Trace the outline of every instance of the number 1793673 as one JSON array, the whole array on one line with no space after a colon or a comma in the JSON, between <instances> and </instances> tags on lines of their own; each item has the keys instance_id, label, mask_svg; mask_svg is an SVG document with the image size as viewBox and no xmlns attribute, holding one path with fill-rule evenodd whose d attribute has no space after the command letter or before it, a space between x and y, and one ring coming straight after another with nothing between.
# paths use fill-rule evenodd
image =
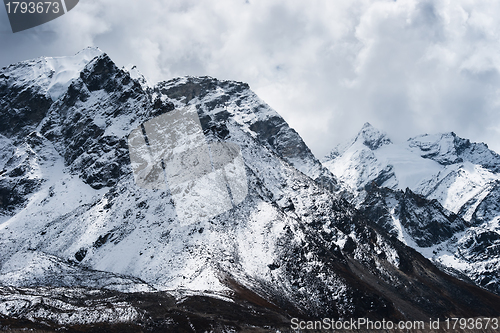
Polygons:
<instances>
[{"instance_id":1,"label":"number 1793673","mask_svg":"<svg viewBox=\"0 0 500 333\"><path fill-rule=\"evenodd\" d=\"M41 14L46 13L44 14L52 13L57 14L61 10L60 7L59 2L6 2L6 6L8 14L15 14L19 13L24 14Z\"/></svg>"}]
</instances>

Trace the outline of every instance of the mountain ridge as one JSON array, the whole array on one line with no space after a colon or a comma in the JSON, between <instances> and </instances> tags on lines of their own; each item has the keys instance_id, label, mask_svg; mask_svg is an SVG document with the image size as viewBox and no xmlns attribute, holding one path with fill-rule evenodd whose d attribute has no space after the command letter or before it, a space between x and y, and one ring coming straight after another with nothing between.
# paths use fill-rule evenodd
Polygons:
<instances>
[{"instance_id":1,"label":"mountain ridge","mask_svg":"<svg viewBox=\"0 0 500 333\"><path fill-rule=\"evenodd\" d=\"M91 59L56 100L51 100L48 91L29 83L12 87L12 82L0 76L0 111L10 125L23 118L42 100L37 117L20 122L18 128L0 127L2 144L0 186L2 217L0 228L0 274L6 295L2 304L26 304L26 313L0 306L1 314L6 317L32 318L33 303L23 303L18 294L21 287L36 288L28 293L43 293L43 288L102 288L123 294L151 290L155 293L188 290L203 295L197 302L220 296L228 303L250 299L262 309L283 316L350 318L367 316L374 319L427 319L432 316L463 315L499 316L500 312L499 297L441 272L426 259L399 241L340 196L340 183L315 157L300 137L279 115L253 93L246 84L207 77L187 77L174 79L149 87L127 70L118 68L104 52ZM179 223L175 203L168 191L142 189L135 184L130 162L127 138L131 131L154 117L182 108L197 113L207 143L232 142L240 147L247 179L248 195L242 203L215 217L186 225ZM31 321L47 320L61 323L61 313L48 310ZM13 96L27 91L32 104ZM90 324L112 321L98 318ZM88 273L101 278L94 283Z\"/></svg>"},{"instance_id":2,"label":"mountain ridge","mask_svg":"<svg viewBox=\"0 0 500 333\"><path fill-rule=\"evenodd\" d=\"M481 285L496 293L500 292L500 277L498 273L500 258L497 252L499 234L498 221L500 217L497 207L500 155L488 149L485 143L473 143L469 140L460 138L453 132L433 135L426 134L411 138L404 143L383 147L378 147L375 151L358 144L354 141L344 150L344 154L326 157L324 164L344 183L349 184L359 206L388 230L398 230L399 239L409 244L430 259L451 269L456 269ZM409 218L404 211L408 194L421 196L427 207L438 205L437 212L425 217L415 203L412 210L413 218ZM426 238L435 240L422 242L409 225L401 226L409 221L416 225L421 224L422 219L440 224L444 229L422 236ZM447 222L447 216L453 216L462 218L461 227L452 233L446 230L452 226L456 218ZM478 256L473 247L490 250L488 258ZM445 220L438 221L443 213Z\"/></svg>"}]
</instances>

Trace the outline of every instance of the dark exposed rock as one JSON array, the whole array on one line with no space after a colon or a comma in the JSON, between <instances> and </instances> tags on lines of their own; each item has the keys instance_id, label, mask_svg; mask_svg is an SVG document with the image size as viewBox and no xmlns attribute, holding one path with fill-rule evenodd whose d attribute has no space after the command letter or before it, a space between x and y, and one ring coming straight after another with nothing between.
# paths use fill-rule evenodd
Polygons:
<instances>
[{"instance_id":1,"label":"dark exposed rock","mask_svg":"<svg viewBox=\"0 0 500 333\"><path fill-rule=\"evenodd\" d=\"M16 136L21 137L28 134L46 115L53 101L43 94L41 94L31 87L13 87L0 80L0 115L2 120L0 123L0 134L9 137Z\"/></svg>"},{"instance_id":2,"label":"dark exposed rock","mask_svg":"<svg viewBox=\"0 0 500 333\"><path fill-rule=\"evenodd\" d=\"M463 243L464 247L467 251L467 259L484 259L490 257L496 257L500 255L500 234L496 232L487 230L484 230L481 232L471 234L469 238L465 239Z\"/></svg>"},{"instance_id":3,"label":"dark exposed rock","mask_svg":"<svg viewBox=\"0 0 500 333\"><path fill-rule=\"evenodd\" d=\"M215 90L219 85L230 93L236 94L249 88L248 84L239 82L229 81L222 82L207 76L202 77L191 77L181 78L159 83L154 89L172 99L182 100L186 104L196 97L201 99L208 93ZM222 97L221 102L224 103L224 97ZM179 82L185 80L185 82ZM214 108L214 105L210 106Z\"/></svg>"},{"instance_id":4,"label":"dark exposed rock","mask_svg":"<svg viewBox=\"0 0 500 333\"><path fill-rule=\"evenodd\" d=\"M93 246L96 248L98 248L105 244L108 240L109 238L113 236L113 234L111 233L107 233L107 234L99 236L99 238L94 242Z\"/></svg>"},{"instance_id":5,"label":"dark exposed rock","mask_svg":"<svg viewBox=\"0 0 500 333\"><path fill-rule=\"evenodd\" d=\"M161 97L157 96L153 104L153 110L151 116L151 117L155 117L173 110L176 108L172 102L164 102L159 98Z\"/></svg>"},{"instance_id":6,"label":"dark exposed rock","mask_svg":"<svg viewBox=\"0 0 500 333\"><path fill-rule=\"evenodd\" d=\"M380 188L376 186L372 186L367 191L367 195L360 209L365 214L368 219L374 221L388 232L397 236L397 229L394 225L394 218L398 219L405 230L415 241L419 247L427 247L438 244L452 237L456 232L465 230L468 226L467 223L454 213L448 211L440 204L435 200L429 201L422 196L414 193L408 188L405 192L399 191L395 191L385 188Z\"/></svg>"},{"instance_id":7,"label":"dark exposed rock","mask_svg":"<svg viewBox=\"0 0 500 333\"><path fill-rule=\"evenodd\" d=\"M187 295L180 300L166 292L142 293L122 293L110 290L60 288L56 289L44 288L32 288L26 289L0 288L0 300L12 297L21 304L32 296L44 300L38 304L28 304L20 314L14 318L1 318L0 322L3 330L29 329L39 332L50 332L62 330L69 332L187 332L227 332L231 331L244 332L291 332L290 319L287 314L268 303L259 302L258 296L249 292L238 291L231 301L208 295ZM76 323L64 324L57 321L58 315L76 318L81 315L86 312L88 323ZM103 321L93 322L91 318L101 318L104 312L121 320L117 322ZM53 313L52 318L43 318L43 313ZM139 318L130 321L132 313L137 313ZM38 323L32 320L38 318ZM119 311L124 308L128 311Z\"/></svg>"},{"instance_id":8,"label":"dark exposed rock","mask_svg":"<svg viewBox=\"0 0 500 333\"><path fill-rule=\"evenodd\" d=\"M496 181L489 186L491 186L486 196L476 208L472 216L471 223L474 225L479 225L482 223L490 221L495 217L500 215L500 182ZM464 207L468 207L466 204Z\"/></svg>"},{"instance_id":9,"label":"dark exposed rock","mask_svg":"<svg viewBox=\"0 0 500 333\"><path fill-rule=\"evenodd\" d=\"M75 258L80 262L84 259L87 253L87 249L83 248L82 248L77 252L75 254Z\"/></svg>"}]
</instances>

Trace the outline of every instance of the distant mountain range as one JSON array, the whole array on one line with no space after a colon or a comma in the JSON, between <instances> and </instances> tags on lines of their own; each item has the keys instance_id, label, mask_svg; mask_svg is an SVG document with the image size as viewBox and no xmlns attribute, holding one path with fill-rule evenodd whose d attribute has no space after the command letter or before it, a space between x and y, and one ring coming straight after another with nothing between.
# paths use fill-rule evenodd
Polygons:
<instances>
[{"instance_id":1,"label":"distant mountain range","mask_svg":"<svg viewBox=\"0 0 500 333\"><path fill-rule=\"evenodd\" d=\"M500 317L500 301L498 279L498 177L500 157L482 144L475 144L451 134L417 137L400 146L367 124L354 140L335 149L323 164L279 114L257 97L245 83L219 80L209 77L182 77L150 86L136 68L120 69L100 49L88 48L71 57L41 58L19 63L0 69L0 322L3 329L20 328L121 331L170 331L221 332L257 329L271 332L290 331L291 318L365 318L393 320L425 320L449 317ZM249 190L244 200L218 216L182 224L175 206L188 195L175 197L167 190L138 187L132 170L128 138L131 132L150 120L181 108L197 114L207 144L229 142L240 148Z\"/></svg>"},{"instance_id":2,"label":"distant mountain range","mask_svg":"<svg viewBox=\"0 0 500 333\"><path fill-rule=\"evenodd\" d=\"M355 138L335 148L325 160L323 164L355 194L357 207L371 219L402 241L439 265L443 265L448 272L462 273L479 285L500 295L500 156L483 143L473 143L452 133L418 136L400 144L393 143L386 135L366 123Z\"/></svg>"}]
</instances>

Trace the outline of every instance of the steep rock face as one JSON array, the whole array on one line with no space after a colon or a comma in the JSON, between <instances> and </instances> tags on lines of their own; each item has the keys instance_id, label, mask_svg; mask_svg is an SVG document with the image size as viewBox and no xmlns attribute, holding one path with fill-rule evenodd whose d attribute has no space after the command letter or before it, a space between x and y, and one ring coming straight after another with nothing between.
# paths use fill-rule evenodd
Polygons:
<instances>
[{"instance_id":1,"label":"steep rock face","mask_svg":"<svg viewBox=\"0 0 500 333\"><path fill-rule=\"evenodd\" d=\"M454 213L447 210L435 200L429 200L420 195L414 193L408 189L404 192L385 188L372 187L367 192L364 201L360 204L359 209L366 218L375 222L390 234L395 236L404 243L414 248L438 264L449 268L448 272L462 279L470 280L482 287L495 293L500 293L499 264L499 256L500 236L498 225L498 218L486 223L478 221L474 223L467 222ZM489 199L482 202L486 205L496 196L491 195ZM492 204L493 210L496 204Z\"/></svg>"},{"instance_id":2,"label":"steep rock face","mask_svg":"<svg viewBox=\"0 0 500 333\"><path fill-rule=\"evenodd\" d=\"M53 101L39 122L25 124L19 131L29 132L29 136L1 131L3 172L0 177L1 193L10 193L20 182L35 179L37 185L17 194L19 201L11 200L4 209L0 227L0 258L2 283L15 286L54 286L70 288L76 285L127 291L156 290L189 290L213 297L223 295L229 303L245 295L267 309L274 309L289 316L346 318L359 317L403 319L455 315L467 316L500 314L500 298L442 273L425 259L364 216L332 190L337 181L312 154L300 137L278 114L259 99L245 84L206 77L174 79L149 88L125 70L117 68L107 55L98 52L77 73L54 90L47 89L46 71L38 80L30 81L29 88L46 93ZM207 143L231 142L240 146L249 193L241 203L215 217L186 224L180 223L173 198L168 190L141 189L135 182L130 163L127 136L145 122L174 109L184 109L197 112ZM372 148L389 146L388 140L378 138ZM60 318L49 311L47 318L57 323Z\"/></svg>"},{"instance_id":3,"label":"steep rock face","mask_svg":"<svg viewBox=\"0 0 500 333\"><path fill-rule=\"evenodd\" d=\"M11 65L0 70L0 109L2 113L2 122L0 126L0 132L7 137L11 137L16 133L19 137L26 136L44 118L53 101L65 92L74 76L78 75L88 62L96 56L103 52L96 48L88 48L71 57L51 58L42 58L26 61Z\"/></svg>"},{"instance_id":4,"label":"steep rock face","mask_svg":"<svg viewBox=\"0 0 500 333\"><path fill-rule=\"evenodd\" d=\"M48 97L30 87L16 87L12 88L8 81L9 76L0 77L0 98L2 102L0 109L6 113L2 113L2 123L0 126L0 131L6 136L11 137L16 134L21 135L29 134L25 131L20 131L20 128L32 127L40 122L46 114L52 102ZM11 110L8 114L4 110Z\"/></svg>"},{"instance_id":5,"label":"steep rock face","mask_svg":"<svg viewBox=\"0 0 500 333\"><path fill-rule=\"evenodd\" d=\"M478 226L488 222L493 221L500 216L500 181L496 181L491 183L488 187L487 186L482 194L484 197L476 206L472 213L471 222L474 225ZM475 202L469 203L463 207L467 209L475 203L479 200L475 200ZM468 209L469 211L472 209Z\"/></svg>"},{"instance_id":6,"label":"steep rock face","mask_svg":"<svg viewBox=\"0 0 500 333\"><path fill-rule=\"evenodd\" d=\"M360 206L360 210L366 214L368 218L374 221L381 226L391 234L407 244L414 242L419 247L430 247L450 239L456 234L465 230L468 228L468 224L462 219L455 214L442 207L436 200L430 201L419 195L414 193L409 188L404 191L394 191L387 188L382 188L374 187L368 191L366 198Z\"/></svg>"},{"instance_id":7,"label":"steep rock face","mask_svg":"<svg viewBox=\"0 0 500 333\"><path fill-rule=\"evenodd\" d=\"M83 69L78 78L73 81L65 95L54 103L48 115L40 125L40 133L56 144L56 148L63 157L65 165L70 166L71 172L79 174L82 179L93 188L97 189L115 184L121 175L129 171L124 169L127 165L128 157L128 150L126 141L122 133L113 133L119 122L134 122L137 118L133 111L139 107L150 108L151 102L139 83L131 78L129 73L118 69L108 56L104 54L95 58Z\"/></svg>"},{"instance_id":8,"label":"steep rock face","mask_svg":"<svg viewBox=\"0 0 500 333\"><path fill-rule=\"evenodd\" d=\"M24 207L30 195L39 189L43 181L39 173L39 161L36 153L40 148L43 143L43 139L34 132L33 132L16 147L8 139L4 138L5 145L3 149L5 153L3 162L2 177L0 180L0 214L11 214L17 211L19 208Z\"/></svg>"},{"instance_id":9,"label":"steep rock face","mask_svg":"<svg viewBox=\"0 0 500 333\"><path fill-rule=\"evenodd\" d=\"M228 133L223 122L230 117L234 118L246 133L257 139L259 143L271 150L281 158L293 165L296 169L333 190L339 189L336 179L316 158L295 130L289 127L282 117L250 91L248 85L244 83L223 81L219 81L209 77L189 77L160 83L155 88L155 93L162 95L164 100L170 99L177 105L195 105L198 111L202 125L207 133L211 133L223 140Z\"/></svg>"},{"instance_id":10,"label":"steep rock face","mask_svg":"<svg viewBox=\"0 0 500 333\"><path fill-rule=\"evenodd\" d=\"M500 280L498 274L500 267L498 259L500 252L500 237L499 233L491 230L480 228L472 228L472 230L467 231L465 235L460 239L456 247L461 256L461 260L465 263L465 267L464 271L479 285L497 294L500 294Z\"/></svg>"}]
</instances>

